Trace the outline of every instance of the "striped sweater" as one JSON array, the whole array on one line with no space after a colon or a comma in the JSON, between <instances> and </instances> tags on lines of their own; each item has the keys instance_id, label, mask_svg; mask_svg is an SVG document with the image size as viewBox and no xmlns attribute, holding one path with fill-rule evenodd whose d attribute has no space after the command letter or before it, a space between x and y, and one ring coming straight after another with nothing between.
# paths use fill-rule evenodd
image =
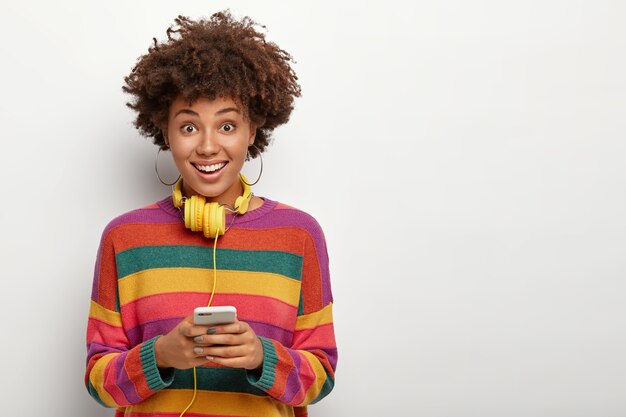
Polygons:
<instances>
[{"instance_id":1,"label":"striped sweater","mask_svg":"<svg viewBox=\"0 0 626 417\"><path fill-rule=\"evenodd\" d=\"M248 323L260 339L264 349L264 359L261 371L228 368L208 363L197 369L198 391L196 400L186 415L190 417L211 416L307 416L307 404L316 403L333 389L337 356L332 315L332 303L327 251L323 233L315 219L299 210L263 197L262 206L234 219L231 228L219 238L216 256L217 268L217 285L212 305L232 305L237 308L238 319ZM123 214L110 222L103 232L96 261L87 332L87 361L85 383L91 396L102 405L116 408L115 416L178 416L191 400L193 393L193 370L157 369L154 350L154 341L173 328L196 307L207 305L213 283L213 240L185 228L179 212L168 197L149 206ZM227 225L234 218L227 213Z\"/></svg>"}]
</instances>

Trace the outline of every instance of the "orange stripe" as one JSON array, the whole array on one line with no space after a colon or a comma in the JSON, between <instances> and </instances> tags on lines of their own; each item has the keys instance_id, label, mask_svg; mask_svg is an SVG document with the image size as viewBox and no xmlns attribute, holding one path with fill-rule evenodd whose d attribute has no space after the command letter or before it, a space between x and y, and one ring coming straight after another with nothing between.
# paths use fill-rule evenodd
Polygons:
<instances>
[{"instance_id":1,"label":"orange stripe","mask_svg":"<svg viewBox=\"0 0 626 417\"><path fill-rule=\"evenodd\" d=\"M142 366L140 355L140 346L137 346L129 351L124 364L124 368L129 378L133 383L138 396L144 399L152 395L153 391L148 386Z\"/></svg>"},{"instance_id":2,"label":"orange stripe","mask_svg":"<svg viewBox=\"0 0 626 417\"><path fill-rule=\"evenodd\" d=\"M116 272L114 257L115 257L113 246L111 240L111 234L109 233L103 241L100 255L100 267L98 272L97 270L98 289L97 300L94 300L103 307L109 310L115 311L116 307L117 270Z\"/></svg>"},{"instance_id":3,"label":"orange stripe","mask_svg":"<svg viewBox=\"0 0 626 417\"><path fill-rule=\"evenodd\" d=\"M308 314L323 308L321 273L316 251L313 240L308 234L307 237L303 259L302 286L302 296L304 304L304 314Z\"/></svg>"},{"instance_id":4,"label":"orange stripe","mask_svg":"<svg viewBox=\"0 0 626 417\"><path fill-rule=\"evenodd\" d=\"M274 384L267 393L276 398L280 398L284 394L289 373L295 366L292 356L287 351L283 345L275 341L272 341L279 361L276 363L275 370Z\"/></svg>"}]
</instances>

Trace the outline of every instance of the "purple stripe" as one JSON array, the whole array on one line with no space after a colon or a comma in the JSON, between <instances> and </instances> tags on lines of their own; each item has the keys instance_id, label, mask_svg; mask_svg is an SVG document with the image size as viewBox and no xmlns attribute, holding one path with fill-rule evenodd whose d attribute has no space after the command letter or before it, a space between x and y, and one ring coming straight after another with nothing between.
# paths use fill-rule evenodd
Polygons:
<instances>
[{"instance_id":1,"label":"purple stripe","mask_svg":"<svg viewBox=\"0 0 626 417\"><path fill-rule=\"evenodd\" d=\"M293 332L271 324L263 322L257 321L248 320L246 321L258 336L262 336L271 339L275 340L286 346L290 345L293 337Z\"/></svg>"},{"instance_id":2,"label":"purple stripe","mask_svg":"<svg viewBox=\"0 0 626 417\"><path fill-rule=\"evenodd\" d=\"M106 234L112 229L121 225L131 223L156 224L183 222L181 218L177 216L173 216L172 214L160 209L160 207L155 207L153 208L142 208L133 210L123 214L115 218L105 227L104 234Z\"/></svg>"},{"instance_id":3,"label":"purple stripe","mask_svg":"<svg viewBox=\"0 0 626 417\"><path fill-rule=\"evenodd\" d=\"M283 394L279 400L283 402L288 403L292 402L294 397L303 389L301 384L301 380L299 376L299 370L301 363L301 357L297 352L290 349L286 349L287 353L291 356L294 362L294 366L290 371L286 381L285 390Z\"/></svg>"},{"instance_id":4,"label":"purple stripe","mask_svg":"<svg viewBox=\"0 0 626 417\"><path fill-rule=\"evenodd\" d=\"M185 317L173 317L175 318L162 319L140 324L134 327L126 332L131 346L135 346L158 335L162 335L166 334L177 325ZM247 321L250 325L257 335L276 340L285 345L289 345L292 339L293 333L290 331L268 323L252 321Z\"/></svg>"},{"instance_id":5,"label":"purple stripe","mask_svg":"<svg viewBox=\"0 0 626 417\"><path fill-rule=\"evenodd\" d=\"M103 231L100 241L95 264L94 269L94 278L92 284L92 292L91 296L92 300L98 302L98 294L99 296L98 289L99 275L101 260L101 256L105 238L106 235Z\"/></svg>"},{"instance_id":6,"label":"purple stripe","mask_svg":"<svg viewBox=\"0 0 626 417\"><path fill-rule=\"evenodd\" d=\"M128 376L124 366L128 352L124 352L116 358L114 359L115 365L116 384L122 392L126 399L127 403L134 404L139 402L143 399L138 395L135 386Z\"/></svg>"},{"instance_id":7,"label":"purple stripe","mask_svg":"<svg viewBox=\"0 0 626 417\"><path fill-rule=\"evenodd\" d=\"M168 334L184 317L173 317L175 318L163 319L141 324L127 331L127 335L130 342L131 346L135 346L146 340L148 340L156 336Z\"/></svg>"},{"instance_id":8,"label":"purple stripe","mask_svg":"<svg viewBox=\"0 0 626 417\"><path fill-rule=\"evenodd\" d=\"M100 353L104 354L115 353L120 353L129 349L125 346L119 346L119 347L104 345L100 343L96 342L92 342L87 345L87 363L92 356Z\"/></svg>"},{"instance_id":9,"label":"purple stripe","mask_svg":"<svg viewBox=\"0 0 626 417\"><path fill-rule=\"evenodd\" d=\"M323 350L326 355L333 370L336 370L336 368L338 357L338 353L337 348L324 348Z\"/></svg>"}]
</instances>

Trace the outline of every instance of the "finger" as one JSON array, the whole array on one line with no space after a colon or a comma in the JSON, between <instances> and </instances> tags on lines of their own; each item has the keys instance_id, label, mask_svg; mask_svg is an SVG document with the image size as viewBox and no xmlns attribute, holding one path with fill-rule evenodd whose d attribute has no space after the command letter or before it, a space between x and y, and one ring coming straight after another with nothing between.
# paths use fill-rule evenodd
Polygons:
<instances>
[{"instance_id":1,"label":"finger","mask_svg":"<svg viewBox=\"0 0 626 417\"><path fill-rule=\"evenodd\" d=\"M212 346L200 348L205 356L225 358L243 357L248 355L252 353L252 349L246 345L239 345L235 346Z\"/></svg>"},{"instance_id":2,"label":"finger","mask_svg":"<svg viewBox=\"0 0 626 417\"><path fill-rule=\"evenodd\" d=\"M244 357L225 358L219 357L211 357L209 360L213 363L227 367L232 368L242 368L247 369L248 362L246 358Z\"/></svg>"},{"instance_id":3,"label":"finger","mask_svg":"<svg viewBox=\"0 0 626 417\"><path fill-rule=\"evenodd\" d=\"M247 333L241 333L237 334L228 333L224 334L206 335L201 337L196 340L198 341L202 340L196 344L200 345L208 346L213 345L241 345L245 344L252 339Z\"/></svg>"},{"instance_id":4,"label":"finger","mask_svg":"<svg viewBox=\"0 0 626 417\"><path fill-rule=\"evenodd\" d=\"M220 325L213 326L209 329L215 329L214 334L225 334L223 333L238 334L243 333L250 329L249 325L246 322L238 321L233 322L235 323Z\"/></svg>"},{"instance_id":5,"label":"finger","mask_svg":"<svg viewBox=\"0 0 626 417\"><path fill-rule=\"evenodd\" d=\"M192 324L187 324L182 328L182 332L184 336L192 338L202 335L211 334L215 332L210 326L200 325L196 325Z\"/></svg>"}]
</instances>

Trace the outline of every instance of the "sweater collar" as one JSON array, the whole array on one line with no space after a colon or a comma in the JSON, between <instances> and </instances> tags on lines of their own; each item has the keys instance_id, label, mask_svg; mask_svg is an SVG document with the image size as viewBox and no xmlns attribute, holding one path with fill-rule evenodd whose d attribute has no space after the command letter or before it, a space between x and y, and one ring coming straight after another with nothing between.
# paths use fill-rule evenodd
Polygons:
<instances>
[{"instance_id":1,"label":"sweater collar","mask_svg":"<svg viewBox=\"0 0 626 417\"><path fill-rule=\"evenodd\" d=\"M278 203L265 197L259 197L263 200L263 204L259 207L253 210L251 210L242 215L237 215L234 224L238 224L255 220L263 216L273 210ZM171 196L168 196L157 202L157 205L163 210L169 214L183 221L180 211L173 204ZM226 224L230 224L230 223L235 215L227 211L226 214Z\"/></svg>"}]
</instances>

